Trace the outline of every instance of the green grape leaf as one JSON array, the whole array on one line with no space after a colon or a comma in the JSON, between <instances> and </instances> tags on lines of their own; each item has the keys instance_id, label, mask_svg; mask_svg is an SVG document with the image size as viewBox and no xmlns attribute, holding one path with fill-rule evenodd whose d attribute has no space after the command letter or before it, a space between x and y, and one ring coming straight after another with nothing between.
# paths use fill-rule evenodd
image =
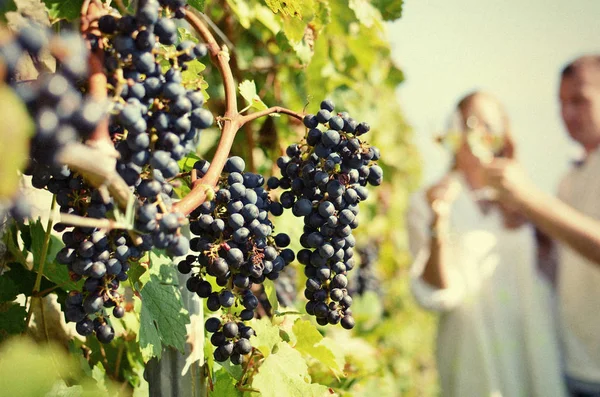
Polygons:
<instances>
[{"instance_id":1,"label":"green grape leaf","mask_svg":"<svg viewBox=\"0 0 600 397\"><path fill-rule=\"evenodd\" d=\"M182 198L188 195L191 190L191 189L187 184L183 183L182 182L180 186L174 186L173 189L177 198Z\"/></svg>"},{"instance_id":2,"label":"green grape leaf","mask_svg":"<svg viewBox=\"0 0 600 397\"><path fill-rule=\"evenodd\" d=\"M106 371L103 364L99 363L93 367L92 372L92 377L96 382L97 386L100 390L108 392L105 380L106 375Z\"/></svg>"},{"instance_id":3,"label":"green grape leaf","mask_svg":"<svg viewBox=\"0 0 600 397\"><path fill-rule=\"evenodd\" d=\"M11 263L8 267L9 270L4 272L0 278L0 280L4 279L4 285L0 281L0 296L4 293L11 290L14 286L18 292L17 295L22 293L27 296L31 296L35 283L36 273L25 268L18 263ZM42 277L42 281L40 286L40 290L44 290L53 287L55 284ZM0 297L0 302L4 300ZM9 301L13 299L5 299ZM7 287L6 291L5 291L5 287ZM6 286L7 283L9 287Z\"/></svg>"},{"instance_id":4,"label":"green grape leaf","mask_svg":"<svg viewBox=\"0 0 600 397\"><path fill-rule=\"evenodd\" d=\"M143 287L143 283L140 279L149 269L143 264L143 260L132 263L129 271L127 272L129 281L134 289L138 291Z\"/></svg>"},{"instance_id":5,"label":"green grape leaf","mask_svg":"<svg viewBox=\"0 0 600 397\"><path fill-rule=\"evenodd\" d=\"M293 17L302 18L301 11L301 6L302 2L299 0L265 0L268 7L275 13L281 12L285 16L289 16Z\"/></svg>"},{"instance_id":6,"label":"green grape leaf","mask_svg":"<svg viewBox=\"0 0 600 397\"><path fill-rule=\"evenodd\" d=\"M188 154L182 159L178 161L178 164L182 172L188 172L192 170L195 163L201 159L196 153L192 152Z\"/></svg>"},{"instance_id":7,"label":"green grape leaf","mask_svg":"<svg viewBox=\"0 0 600 397\"><path fill-rule=\"evenodd\" d=\"M211 397L235 397L237 396L241 397L242 393L238 390L236 386L237 380L229 374L229 372L224 368L220 368L215 374L214 381L213 379L214 389L207 394Z\"/></svg>"},{"instance_id":8,"label":"green grape leaf","mask_svg":"<svg viewBox=\"0 0 600 397\"><path fill-rule=\"evenodd\" d=\"M292 328L292 332L296 338L295 348L302 353L306 354L318 360L331 369L337 374L342 375L342 367L338 362L334 353L326 346L321 343L324 338L314 325L310 321L299 318L295 322Z\"/></svg>"},{"instance_id":9,"label":"green grape leaf","mask_svg":"<svg viewBox=\"0 0 600 397\"><path fill-rule=\"evenodd\" d=\"M41 259L45 238L45 231L39 218L32 224L30 224L29 231L31 239L31 251L33 256L34 266L37 268Z\"/></svg>"},{"instance_id":10,"label":"green grape leaf","mask_svg":"<svg viewBox=\"0 0 600 397\"><path fill-rule=\"evenodd\" d=\"M268 29L271 33L276 34L281 30L280 22L280 18L273 13L269 8L261 5L256 5L253 10L254 12L253 16ZM248 21L248 29L250 26L250 21Z\"/></svg>"},{"instance_id":11,"label":"green grape leaf","mask_svg":"<svg viewBox=\"0 0 600 397\"><path fill-rule=\"evenodd\" d=\"M331 8L328 1L324 0L315 0L316 3L314 7L315 11L311 24L318 33L321 30L331 22Z\"/></svg>"},{"instance_id":12,"label":"green grape leaf","mask_svg":"<svg viewBox=\"0 0 600 397\"><path fill-rule=\"evenodd\" d=\"M232 364L228 359L228 361L222 362L219 363L223 370L225 370L229 375L231 377L237 381L239 381L242 377L244 373L243 369L240 365L236 365Z\"/></svg>"},{"instance_id":13,"label":"green grape leaf","mask_svg":"<svg viewBox=\"0 0 600 397\"><path fill-rule=\"evenodd\" d=\"M305 65L309 64L312 58L313 54L313 52L310 46L304 41L302 41L297 43L292 46L296 53L296 54L303 65Z\"/></svg>"},{"instance_id":14,"label":"green grape leaf","mask_svg":"<svg viewBox=\"0 0 600 397\"><path fill-rule=\"evenodd\" d=\"M44 277L56 284L61 286L62 289L66 291L77 289L83 284L83 280L79 282L74 282L70 279L69 272L66 266L60 264L55 261L56 254L64 247L64 243L58 237L51 235L48 243L48 247L43 272ZM34 262L34 270L38 271L41 259L44 242L46 237L44 228L41 223L39 217L36 222L30 225L29 230L31 238L31 250Z\"/></svg>"},{"instance_id":15,"label":"green grape leaf","mask_svg":"<svg viewBox=\"0 0 600 397\"><path fill-rule=\"evenodd\" d=\"M19 181L19 176L17 171L24 168L27 162L28 154L29 137L33 131L33 125L24 105L15 94L8 86L2 85L0 88L0 119L6 121L0 128L0 182L0 199L12 197L18 189Z\"/></svg>"},{"instance_id":16,"label":"green grape leaf","mask_svg":"<svg viewBox=\"0 0 600 397\"><path fill-rule=\"evenodd\" d=\"M261 100L257 93L256 84L252 81L246 80L240 83L238 88L241 95L246 101L247 105L247 109L263 110L268 109L267 105Z\"/></svg>"},{"instance_id":17,"label":"green grape leaf","mask_svg":"<svg viewBox=\"0 0 600 397\"><path fill-rule=\"evenodd\" d=\"M187 331L185 326L191 322L188 312L184 309L181 295L177 283L177 274L172 262L168 257L151 251L149 255L150 259L150 269L140 277L140 282L145 282L140 292L142 304L140 316L140 330L138 334L142 356L145 362L155 356L160 358L163 344L174 347L183 352L185 348Z\"/></svg>"},{"instance_id":18,"label":"green grape leaf","mask_svg":"<svg viewBox=\"0 0 600 397\"><path fill-rule=\"evenodd\" d=\"M14 258L19 263L25 268L29 269L29 265L26 257L28 249L25 247L21 249L18 242L19 230L14 222L6 231L6 236L3 238L7 245L7 248ZM23 235L23 233L20 234Z\"/></svg>"},{"instance_id":19,"label":"green grape leaf","mask_svg":"<svg viewBox=\"0 0 600 397\"><path fill-rule=\"evenodd\" d=\"M292 18L284 18L282 22L285 35L298 55L304 63L309 63L312 53L315 37L331 20L331 9L328 2L324 0L307 0L302 2L302 7L301 9L302 19ZM307 54L310 55L306 61Z\"/></svg>"},{"instance_id":20,"label":"green grape leaf","mask_svg":"<svg viewBox=\"0 0 600 397\"><path fill-rule=\"evenodd\" d=\"M402 17L404 2L403 0L371 0L371 3L381 12L382 16L385 21L391 21Z\"/></svg>"},{"instance_id":21,"label":"green grape leaf","mask_svg":"<svg viewBox=\"0 0 600 397\"><path fill-rule=\"evenodd\" d=\"M306 22L301 19L291 18L283 20L283 30L290 43L298 43L303 39L307 26Z\"/></svg>"},{"instance_id":22,"label":"green grape leaf","mask_svg":"<svg viewBox=\"0 0 600 397\"><path fill-rule=\"evenodd\" d=\"M0 275L0 302L10 302L16 299L17 295L21 292L18 284L14 283L12 279L8 277L9 272Z\"/></svg>"},{"instance_id":23,"label":"green grape leaf","mask_svg":"<svg viewBox=\"0 0 600 397\"><path fill-rule=\"evenodd\" d=\"M67 21L71 21L76 19L80 17L81 8L84 0L43 0L46 6L51 20L67 19Z\"/></svg>"},{"instance_id":24,"label":"green grape leaf","mask_svg":"<svg viewBox=\"0 0 600 397\"><path fill-rule=\"evenodd\" d=\"M325 386L317 384L311 384L307 365L300 353L285 342L280 342L275 347L275 352L267 357L262 364L252 383L252 387L259 390L261 397L278 397L282 396L291 397L305 397L316 396L321 397L326 395L330 395L329 388Z\"/></svg>"},{"instance_id":25,"label":"green grape leaf","mask_svg":"<svg viewBox=\"0 0 600 397\"><path fill-rule=\"evenodd\" d=\"M391 86L395 87L402 83L404 80L405 82L405 77L403 71L399 68L394 65L390 65L392 66L388 72L387 81Z\"/></svg>"},{"instance_id":26,"label":"green grape leaf","mask_svg":"<svg viewBox=\"0 0 600 397\"><path fill-rule=\"evenodd\" d=\"M201 12L205 11L204 10L205 4L205 0L188 0L187 4Z\"/></svg>"},{"instance_id":27,"label":"green grape leaf","mask_svg":"<svg viewBox=\"0 0 600 397\"><path fill-rule=\"evenodd\" d=\"M192 34L189 30L178 26L177 31L177 36L178 40L177 42L178 44L184 41L191 41L195 43L198 43L198 38ZM169 47L173 49L175 48L173 47Z\"/></svg>"},{"instance_id":28,"label":"green grape leaf","mask_svg":"<svg viewBox=\"0 0 600 397\"><path fill-rule=\"evenodd\" d=\"M206 102L210 97L207 91L208 87L208 84L201 73L207 68L204 64L197 60L193 60L187 63L188 69L182 72L182 78L183 84L187 89L196 90L201 90L204 96Z\"/></svg>"},{"instance_id":29,"label":"green grape leaf","mask_svg":"<svg viewBox=\"0 0 600 397\"><path fill-rule=\"evenodd\" d=\"M80 385L71 386L67 386L65 382L61 380L55 383L52 388L44 397L79 397L84 395L84 388ZM86 397L90 396L89 392L85 393Z\"/></svg>"},{"instance_id":30,"label":"green grape leaf","mask_svg":"<svg viewBox=\"0 0 600 397\"><path fill-rule=\"evenodd\" d=\"M0 342L2 342L10 335L15 335L23 332L25 328L25 318L27 313L24 307L14 303L5 302L0 304Z\"/></svg>"},{"instance_id":31,"label":"green grape leaf","mask_svg":"<svg viewBox=\"0 0 600 397\"><path fill-rule=\"evenodd\" d=\"M55 383L62 379L72 379L73 375L79 373L79 369L72 357L67 355L62 348L52 344L38 344L28 338L14 338L0 346L0 394L4 396L46 396L48 392L52 390Z\"/></svg>"},{"instance_id":32,"label":"green grape leaf","mask_svg":"<svg viewBox=\"0 0 600 397\"><path fill-rule=\"evenodd\" d=\"M267 318L264 318L259 320L254 320L251 324L251 326L254 330L256 335L251 337L250 341L253 347L254 347L261 351L265 357L269 356L274 346L282 340L279 334L279 328L273 324L271 320Z\"/></svg>"},{"instance_id":33,"label":"green grape leaf","mask_svg":"<svg viewBox=\"0 0 600 397\"><path fill-rule=\"evenodd\" d=\"M268 300L272 308L272 312L277 312L279 309L279 303L277 298L277 294L274 282L272 280L266 279L265 279L263 283L264 290Z\"/></svg>"},{"instance_id":34,"label":"green grape leaf","mask_svg":"<svg viewBox=\"0 0 600 397\"><path fill-rule=\"evenodd\" d=\"M381 13L371 4L369 0L349 0L348 6L355 12L356 16L360 23L369 28L373 26L377 22L381 22Z\"/></svg>"}]
</instances>

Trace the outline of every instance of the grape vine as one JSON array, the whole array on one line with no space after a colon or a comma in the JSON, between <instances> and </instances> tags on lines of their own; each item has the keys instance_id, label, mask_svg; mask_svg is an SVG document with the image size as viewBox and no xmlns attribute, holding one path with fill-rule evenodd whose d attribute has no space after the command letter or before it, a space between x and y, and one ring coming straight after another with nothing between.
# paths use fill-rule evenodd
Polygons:
<instances>
[{"instance_id":1,"label":"grape vine","mask_svg":"<svg viewBox=\"0 0 600 397\"><path fill-rule=\"evenodd\" d=\"M351 329L355 326L348 280L354 265L355 230L359 225L359 204L370 196L366 185L379 186L383 180L379 149L363 140L370 128L367 122L358 122L328 99L323 100L316 115L263 104L257 93L246 110L238 110L238 93L232 69L236 57L212 35L219 27L209 25L203 16L184 0L141 0L131 3L83 0L78 32L66 24L58 32L30 20L0 39L1 78L24 105L34 127L26 167L17 171L30 178L33 188L52 194L52 209L41 252L34 255L36 276L24 328L28 328L34 300L56 290L65 320L86 343L81 350L97 345L103 354L120 340L143 342L160 340L153 352L140 351L145 362L164 346L181 347L184 341L176 334L177 343L164 341L168 331L144 298L153 293L158 301L163 285L176 286L171 270L185 276L185 288L199 298L211 314L201 320L211 347L204 350L209 360L241 366L242 375L235 387L241 391L253 391L250 380L262 376L258 368L280 347L258 341L268 333L257 319L263 316L300 315L286 335L298 351L318 355L321 337L313 323ZM259 119L280 114L292 118L299 139L269 159L277 168L259 167L259 173L249 171L237 148L236 133ZM8 234L11 259L26 263L28 258L15 258L32 248L31 210L18 194L9 198L11 216L19 223ZM57 70L43 70L36 79L20 82L19 67L22 58L36 59L51 54ZM219 76L223 92L222 108L210 101L204 72L210 59ZM277 224L273 217L286 216L287 210L305 222L298 241L291 241L293 225ZM201 159L196 152L206 131L218 131L214 153ZM47 261L69 278L43 291ZM140 327L153 325L151 335L129 334L125 324L137 316ZM307 279L302 289L306 304L296 302L296 277L303 280L302 272ZM326 365L341 374L342 366L329 360ZM289 311L278 312L276 296ZM145 287L157 281L157 292ZM304 332L309 334L311 343L301 339Z\"/></svg>"}]
</instances>

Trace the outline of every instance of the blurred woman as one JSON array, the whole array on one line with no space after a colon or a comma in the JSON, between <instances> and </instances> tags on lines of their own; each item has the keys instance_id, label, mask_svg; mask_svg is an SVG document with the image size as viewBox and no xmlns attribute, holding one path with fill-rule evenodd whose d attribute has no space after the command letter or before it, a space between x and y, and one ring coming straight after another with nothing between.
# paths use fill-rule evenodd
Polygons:
<instances>
[{"instance_id":1,"label":"blurred woman","mask_svg":"<svg viewBox=\"0 0 600 397\"><path fill-rule=\"evenodd\" d=\"M442 396L492 396L497 397L564 396L564 390L551 311L549 287L537 272L534 230L520 215L494 201L489 189L485 187L484 166L495 156L514 157L514 147L506 114L501 104L489 94L475 92L461 99L456 110L458 133L454 132L455 154L453 167L438 183L412 197L407 217L410 247L415 259L411 269L411 289L416 299L424 308L439 312L436 355Z\"/></svg>"}]
</instances>

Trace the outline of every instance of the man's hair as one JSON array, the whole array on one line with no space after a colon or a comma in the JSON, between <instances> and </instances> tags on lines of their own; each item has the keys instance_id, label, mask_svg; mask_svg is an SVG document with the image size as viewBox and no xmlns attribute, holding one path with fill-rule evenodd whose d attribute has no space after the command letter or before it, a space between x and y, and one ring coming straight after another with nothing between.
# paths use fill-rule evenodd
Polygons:
<instances>
[{"instance_id":1,"label":"man's hair","mask_svg":"<svg viewBox=\"0 0 600 397\"><path fill-rule=\"evenodd\" d=\"M561 78L570 77L579 74L583 70L589 68L593 68L600 72L600 55L586 55L577 58L564 67L561 73Z\"/></svg>"}]
</instances>

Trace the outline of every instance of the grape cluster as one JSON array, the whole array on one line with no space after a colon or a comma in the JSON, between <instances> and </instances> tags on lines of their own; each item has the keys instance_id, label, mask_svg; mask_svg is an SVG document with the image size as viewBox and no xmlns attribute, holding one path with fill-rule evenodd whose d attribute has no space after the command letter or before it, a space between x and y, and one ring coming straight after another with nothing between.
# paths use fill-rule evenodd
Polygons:
<instances>
[{"instance_id":1,"label":"grape cluster","mask_svg":"<svg viewBox=\"0 0 600 397\"><path fill-rule=\"evenodd\" d=\"M87 76L87 57L88 51L81 36L74 32L64 31L59 35L53 34L50 30L31 22L3 40L0 44L0 63L3 67L3 81L10 87L25 106L34 124L35 130L30 143L30 161L29 170L38 168L43 170L43 178L49 177L48 166L58 167L57 155L67 143L84 139L92 132L105 113L105 107L80 93L80 84ZM56 73L41 74L36 80L24 82L19 81L19 64L28 56L37 61L47 54L56 55L57 67ZM31 210L27 200L20 198L8 204L8 211L15 220L24 221L30 214Z\"/></svg>"},{"instance_id":2,"label":"grape cluster","mask_svg":"<svg viewBox=\"0 0 600 397\"><path fill-rule=\"evenodd\" d=\"M170 68L163 73L158 56L159 44L172 45L177 41L176 25L171 17L182 17L184 11L178 1L162 2L148 0L140 2L135 15L120 16L106 15L99 18L99 29L102 33L102 47L104 63L114 101L110 121L110 135L120 156L115 169L133 190L137 200L136 207L135 230L141 234L142 243L136 247L128 234L121 231L111 231L96 243L95 238L100 233L97 229L71 231L76 238L68 238L58 260L68 265L74 277L86 277L83 294L74 293L67 302L67 320L77 321L77 330L84 336L94 331L101 342L109 342L114 335L102 308L114 306L113 315L118 318L124 314L117 291L120 281L127 279L126 273L132 261L137 261L147 251L154 247L165 250L171 256L182 256L189 252L189 240L181 234L180 228L187 222L184 215L172 210L173 186L168 182L180 173L178 161L195 148L199 131L213 124L213 115L203 107L204 97L201 90L184 88L181 72L189 61L207 54L206 46L189 42L180 43ZM111 207L95 200L93 191L78 191L78 199L84 198L90 205L77 209L77 215L104 218ZM71 193L80 186L69 186Z\"/></svg>"},{"instance_id":3,"label":"grape cluster","mask_svg":"<svg viewBox=\"0 0 600 397\"><path fill-rule=\"evenodd\" d=\"M69 227L58 222L53 228L58 232L63 232L62 239L65 245L56 255L57 262L66 266L73 281L85 279L82 291L71 291L65 302L65 317L68 322L76 322L76 331L85 337L95 331L99 342L108 343L114 338L114 332L103 309L112 308L112 315L120 319L125 313L121 297L117 290L121 282L128 278L127 273L131 261L139 260L145 250L152 248L147 237L141 239L145 242L138 247L134 246L128 234L121 230L102 231L94 227ZM113 210L113 202L105 203L99 192L85 183L81 176L73 173L65 166L59 167L33 163L27 171L32 174L32 185L40 189L44 188L55 195L61 213L65 213L94 218L105 218L107 212Z\"/></svg>"},{"instance_id":4,"label":"grape cluster","mask_svg":"<svg viewBox=\"0 0 600 397\"><path fill-rule=\"evenodd\" d=\"M57 232L63 232L62 239L65 245L57 254L56 260L68 267L72 280L85 279L82 292L72 291L66 302L65 318L70 322L76 322L76 330L85 337L95 331L97 337L100 342L109 343L115 335L104 309L113 308L112 315L120 319L125 313L118 289L121 282L127 280L127 273L132 263L137 262L148 251L155 247L164 248L173 256L187 254L190 242L180 232L183 215L172 212L161 213L155 196L139 200L137 223L143 222L146 216L155 225L152 233L138 235L139 241L133 239L127 231L115 229L105 232L95 227L71 227L58 223L54 227ZM39 188L44 187L54 194L61 212L91 218L103 219L107 217L107 213L115 209L112 200L106 203L98 191L85 183L81 176L73 173L64 165L61 169L49 167L45 169L38 165L38 170L33 173L32 184Z\"/></svg>"},{"instance_id":5,"label":"grape cluster","mask_svg":"<svg viewBox=\"0 0 600 397\"><path fill-rule=\"evenodd\" d=\"M303 143L290 145L286 151L286 156L279 157L277 164L282 174L281 178L271 177L266 184L272 189L281 188L285 190L279 198L283 208L291 208L294 215L304 219L304 231L299 240L304 248L297 253L298 261L305 266L304 271L307 277L305 296L309 299L305 310L316 318L320 325L341 323L345 329L351 329L354 325L351 309L352 299L347 290L347 272L354 268L353 249L355 241L352 231L358 226L358 204L368 197L367 183L378 186L382 181L382 169L374 163L379 159L379 150L358 138L370 130L369 124L357 122L346 113L334 113L334 104L329 100L324 100L317 114L304 116L304 123L308 130Z\"/></svg>"},{"instance_id":6,"label":"grape cluster","mask_svg":"<svg viewBox=\"0 0 600 397\"><path fill-rule=\"evenodd\" d=\"M265 180L262 176L244 171L245 165L241 157L231 157L226 163L214 199L204 202L190 216L190 230L195 237L190 241L191 249L200 254L190 255L178 264L179 272L186 274L193 272L187 282L187 288L202 298L207 298L207 306L212 312L224 308L224 314L220 319L215 317L207 320L206 329L213 334L210 341L217 347L214 356L217 361L224 361L229 357L233 363L239 363L242 356L250 352L249 335L254 331L237 323L252 319L259 302L251 290L253 284L260 284L267 278L275 281L279 274L295 257L294 252L287 247L291 241L287 234L281 233L273 236L273 225L268 217L269 213L280 214L284 211L279 203L271 201L263 186ZM200 160L194 166L201 177L207 172L210 163ZM213 280L218 287L214 288L209 280Z\"/></svg>"},{"instance_id":7,"label":"grape cluster","mask_svg":"<svg viewBox=\"0 0 600 397\"><path fill-rule=\"evenodd\" d=\"M112 315L116 318L122 318L126 312L122 304L122 298L117 291L121 282L127 279L126 272L129 268L128 258L140 258L141 251L132 246L125 235L106 234L93 228L81 228L77 227L72 230L64 233L62 238L66 245L57 255L57 261L67 265L74 278L85 278L82 292L76 291L70 291L65 303L65 316L67 321L76 323L76 331L84 337L94 332L101 343L109 343L114 337L114 330L108 321L104 309L112 308Z\"/></svg>"},{"instance_id":8,"label":"grape cluster","mask_svg":"<svg viewBox=\"0 0 600 397\"><path fill-rule=\"evenodd\" d=\"M81 94L78 84L87 77L87 47L78 33L66 31L58 35L54 35L48 30L31 22L0 44L0 61L6 69L5 80L25 105L35 125L35 132L31 144L31 156L35 161L46 164L57 164L56 156L61 148L67 143L85 138L91 133L105 114L106 108L95 101ZM49 49L51 53L57 53L58 67L56 73L40 75L38 79L28 82L17 82L17 66L26 54L36 59Z\"/></svg>"},{"instance_id":9,"label":"grape cluster","mask_svg":"<svg viewBox=\"0 0 600 397\"><path fill-rule=\"evenodd\" d=\"M112 317L121 318L125 312L118 289L122 281L126 280L129 267L153 247L164 249L171 256L182 256L189 252L189 241L181 232L181 228L187 221L184 215L172 210L173 185L169 182L181 172L177 162L196 147L200 130L207 128L214 122L211 112L204 108L204 94L198 89L184 87L182 75L190 61L208 54L205 45L185 41L172 48L178 39L174 18L183 18L185 2L174 0L168 1L142 0L134 15L103 15L98 21L99 36L88 35L92 51L97 54L101 52L109 87L110 106L109 133L119 157L116 163L116 171L131 188L136 199L134 231L113 230L103 231L95 227L68 227L62 224L55 225L56 231L63 232L64 247L57 255L57 261L67 266L73 280L85 279L82 291L72 291L64 304L67 321L75 322L77 331L85 336L95 333L100 342L109 343L115 335L106 310L112 308ZM76 138L84 138L94 129L97 122L105 113L101 107L90 108L79 93L79 102L73 102L71 92L63 87L64 82L85 77L88 56L84 51L72 62L63 55L60 60L62 73L50 75L41 79L38 97L25 102L35 110L37 135L46 136L46 124L53 120L47 115L46 107L60 116L64 113L73 130L81 134ZM83 180L81 176L36 155L25 173L32 175L33 186L54 193L61 212L89 218L105 219L118 210L111 199L107 199ZM14 43L32 46L29 30L24 40L19 35ZM41 141L48 153L54 153L56 147ZM168 60L172 66L166 70L160 67L163 60ZM81 120L90 121L93 116L99 116L85 126ZM60 142L65 141L59 133Z\"/></svg>"},{"instance_id":10,"label":"grape cluster","mask_svg":"<svg viewBox=\"0 0 600 397\"><path fill-rule=\"evenodd\" d=\"M207 54L206 45L185 41L177 46L174 53L160 51L160 45L174 45L177 40L177 29L173 18L183 18L185 1L172 1L140 0L136 15L119 16L105 15L99 19L99 29L104 35L104 63L111 86L115 87L112 93L117 99L114 106L110 132L120 157L116 169L126 183L133 187L140 200L140 206L137 213L136 229L144 233L150 233L156 248L165 248L171 256L186 255L190 243L177 231L184 221L184 215L171 212L173 188L169 181L180 173L178 161L195 148L200 130L210 127L213 122L212 112L202 107L205 95L198 89L185 89L181 72L187 68L187 63ZM172 66L163 73L160 63L161 57L170 61Z\"/></svg>"}]
</instances>

